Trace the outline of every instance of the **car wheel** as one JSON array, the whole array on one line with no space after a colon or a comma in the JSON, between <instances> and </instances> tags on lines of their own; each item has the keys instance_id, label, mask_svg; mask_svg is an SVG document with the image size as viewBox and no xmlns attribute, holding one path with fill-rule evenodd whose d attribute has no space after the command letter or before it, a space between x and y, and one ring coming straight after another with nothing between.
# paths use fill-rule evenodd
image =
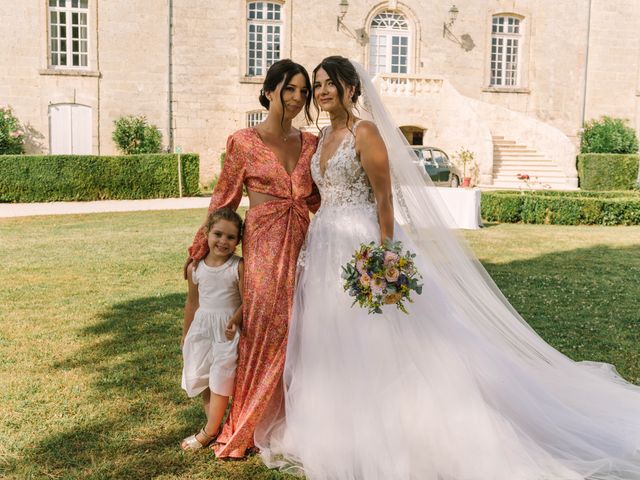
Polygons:
<instances>
[{"instance_id":1,"label":"car wheel","mask_svg":"<svg viewBox=\"0 0 640 480\"><path fill-rule=\"evenodd\" d=\"M460 184L459 179L456 175L452 176L450 184L451 188L458 188Z\"/></svg>"}]
</instances>

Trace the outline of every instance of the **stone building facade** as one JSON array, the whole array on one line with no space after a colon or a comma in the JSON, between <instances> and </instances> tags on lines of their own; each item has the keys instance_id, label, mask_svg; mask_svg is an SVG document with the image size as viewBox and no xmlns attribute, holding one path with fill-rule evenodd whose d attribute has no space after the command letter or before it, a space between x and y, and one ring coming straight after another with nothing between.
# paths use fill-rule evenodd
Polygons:
<instances>
[{"instance_id":1,"label":"stone building facade","mask_svg":"<svg viewBox=\"0 0 640 480\"><path fill-rule=\"evenodd\" d=\"M325 56L338 53L358 61L369 69L389 110L410 141L440 147L452 154L462 148L474 151L477 164L476 181L482 185L515 186L517 173L527 173L539 183L556 188L576 188L575 162L577 136L583 121L605 115L626 118L634 129L640 131L640 2L635 0L457 0L455 6L441 0L263 0L26 0L18 2L0 1L0 22L3 27L0 53L0 106L9 105L28 128L28 152L115 154L111 138L114 120L124 115L143 114L162 131L166 148L201 153L201 180L206 181L215 175L228 133L259 121L263 114L257 99L266 66L275 59L289 57L311 69Z\"/></svg>"}]
</instances>

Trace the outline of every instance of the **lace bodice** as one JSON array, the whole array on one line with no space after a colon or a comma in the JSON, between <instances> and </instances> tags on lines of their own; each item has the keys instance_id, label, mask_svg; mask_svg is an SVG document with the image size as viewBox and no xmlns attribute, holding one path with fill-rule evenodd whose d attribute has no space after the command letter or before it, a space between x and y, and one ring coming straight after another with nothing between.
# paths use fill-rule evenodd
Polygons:
<instances>
[{"instance_id":1,"label":"lace bodice","mask_svg":"<svg viewBox=\"0 0 640 480\"><path fill-rule=\"evenodd\" d=\"M363 207L369 210L375 209L375 202L373 192L367 176L360 162L355 150L355 136L348 132L334 154L327 162L325 171L323 176L320 169L320 159L324 141L331 127L325 127L317 149L311 160L311 174L320 192L321 198L321 208L330 207ZM355 133L357 122L353 128Z\"/></svg>"}]
</instances>

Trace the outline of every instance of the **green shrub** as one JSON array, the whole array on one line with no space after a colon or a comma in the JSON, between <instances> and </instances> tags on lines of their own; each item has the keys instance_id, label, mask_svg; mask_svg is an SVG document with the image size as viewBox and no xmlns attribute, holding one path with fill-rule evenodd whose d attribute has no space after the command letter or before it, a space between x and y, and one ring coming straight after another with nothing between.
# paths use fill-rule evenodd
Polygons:
<instances>
[{"instance_id":1,"label":"green shrub","mask_svg":"<svg viewBox=\"0 0 640 480\"><path fill-rule=\"evenodd\" d=\"M0 202L30 202L121 199L167 198L179 196L178 172L177 163L180 157L182 180L182 192L184 196L199 195L199 157L195 154L147 154L126 156L86 156L64 155L38 156L0 156Z\"/></svg>"},{"instance_id":2,"label":"green shrub","mask_svg":"<svg viewBox=\"0 0 640 480\"><path fill-rule=\"evenodd\" d=\"M159 129L154 125L148 124L147 120L145 116L126 116L114 121L114 130L112 138L120 151L126 155L152 153L160 153L162 150L162 135Z\"/></svg>"},{"instance_id":3,"label":"green shrub","mask_svg":"<svg viewBox=\"0 0 640 480\"><path fill-rule=\"evenodd\" d=\"M582 154L578 156L578 173L581 188L589 190L633 190L637 185L638 171L640 167L640 156L636 155L622 154Z\"/></svg>"},{"instance_id":4,"label":"green shrub","mask_svg":"<svg viewBox=\"0 0 640 480\"><path fill-rule=\"evenodd\" d=\"M581 153L603 153L634 154L638 152L638 140L635 131L627 125L625 120L612 118L604 115L600 120L592 120L586 123L581 134Z\"/></svg>"},{"instance_id":5,"label":"green shrub","mask_svg":"<svg viewBox=\"0 0 640 480\"><path fill-rule=\"evenodd\" d=\"M13 114L10 108L0 108L0 155L18 155L24 153L24 133L18 120Z\"/></svg>"},{"instance_id":6,"label":"green shrub","mask_svg":"<svg viewBox=\"0 0 640 480\"><path fill-rule=\"evenodd\" d=\"M520 190L497 190L499 191L484 192L492 195L499 196L501 195L508 196L515 194L531 193L537 196L554 197L558 196L567 197L610 198L619 198L640 199L640 193L635 191L595 191L575 190L571 191L549 190L522 191Z\"/></svg>"},{"instance_id":7,"label":"green shrub","mask_svg":"<svg viewBox=\"0 0 640 480\"><path fill-rule=\"evenodd\" d=\"M609 225L640 225L640 192L571 192L549 191L517 192L511 191L502 191L498 192L483 192L481 204L482 218L487 221L494 222L570 225L588 225L592 224Z\"/></svg>"},{"instance_id":8,"label":"green shrub","mask_svg":"<svg viewBox=\"0 0 640 480\"><path fill-rule=\"evenodd\" d=\"M521 221L522 204L525 198L521 195L495 195L499 192L483 192L481 200L482 217L490 221L509 223L517 223Z\"/></svg>"}]
</instances>

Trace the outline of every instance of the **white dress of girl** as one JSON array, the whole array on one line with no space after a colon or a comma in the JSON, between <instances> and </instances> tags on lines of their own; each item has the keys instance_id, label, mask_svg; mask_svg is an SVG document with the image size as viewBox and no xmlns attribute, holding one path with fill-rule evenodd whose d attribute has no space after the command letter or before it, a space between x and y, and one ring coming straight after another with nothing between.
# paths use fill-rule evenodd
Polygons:
<instances>
[{"instance_id":1,"label":"white dress of girl","mask_svg":"<svg viewBox=\"0 0 640 480\"><path fill-rule=\"evenodd\" d=\"M184 364L182 375L182 387L190 397L195 397L208 387L212 392L224 396L231 396L233 389L237 361L238 333L230 342L225 335L226 322L241 304L238 267L241 258L233 254L225 263L217 267L211 267L200 261L192 273L193 282L198 286L199 306L185 338L182 352Z\"/></svg>"}]
</instances>

